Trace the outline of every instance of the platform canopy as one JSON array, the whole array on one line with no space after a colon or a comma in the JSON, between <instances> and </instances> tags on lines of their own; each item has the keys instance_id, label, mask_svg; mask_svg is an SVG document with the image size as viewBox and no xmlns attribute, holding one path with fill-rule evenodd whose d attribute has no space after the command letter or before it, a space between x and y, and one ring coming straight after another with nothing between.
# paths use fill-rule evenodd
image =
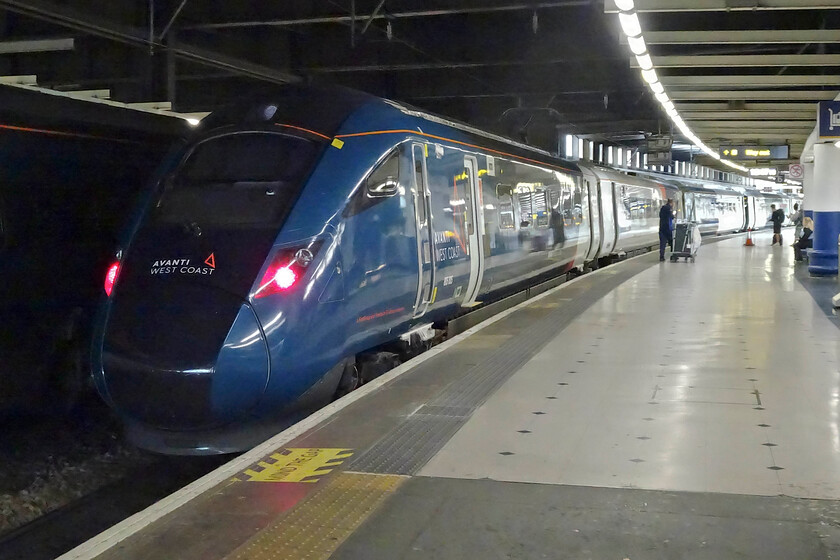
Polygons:
<instances>
[{"instance_id":1,"label":"platform canopy","mask_svg":"<svg viewBox=\"0 0 840 560\"><path fill-rule=\"evenodd\" d=\"M715 148L736 144L790 145L790 161L797 161L807 138L815 125L817 101L834 99L840 88L840 0L635 0L635 6L652 62L666 91L684 120L706 143ZM605 13L615 15L618 10L614 0L605 0ZM628 50L628 64L638 69L638 61ZM772 164L785 164L786 160L772 160ZM622 33L622 42L626 45L628 40Z\"/></svg>"}]
</instances>

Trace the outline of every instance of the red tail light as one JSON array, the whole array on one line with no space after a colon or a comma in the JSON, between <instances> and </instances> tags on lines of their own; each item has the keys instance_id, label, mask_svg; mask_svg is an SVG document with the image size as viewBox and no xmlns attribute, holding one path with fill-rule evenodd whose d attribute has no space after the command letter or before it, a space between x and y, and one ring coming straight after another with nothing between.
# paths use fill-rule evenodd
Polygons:
<instances>
[{"instance_id":1,"label":"red tail light","mask_svg":"<svg viewBox=\"0 0 840 560\"><path fill-rule=\"evenodd\" d=\"M280 251L274 258L271 265L267 268L254 295L254 299L265 297L273 294L291 291L298 281L302 278L321 246L322 242L318 241L309 245Z\"/></svg>"},{"instance_id":2,"label":"red tail light","mask_svg":"<svg viewBox=\"0 0 840 560\"><path fill-rule=\"evenodd\" d=\"M120 262L116 261L108 268L104 284L104 288L107 295L110 297L114 284L117 278L120 266Z\"/></svg>"}]
</instances>

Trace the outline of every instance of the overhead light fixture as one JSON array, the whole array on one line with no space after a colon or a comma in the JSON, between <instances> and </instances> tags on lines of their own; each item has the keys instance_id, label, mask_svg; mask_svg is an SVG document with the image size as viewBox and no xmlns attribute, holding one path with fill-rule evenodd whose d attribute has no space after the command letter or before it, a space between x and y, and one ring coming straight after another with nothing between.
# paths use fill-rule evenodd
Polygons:
<instances>
[{"instance_id":1,"label":"overhead light fixture","mask_svg":"<svg viewBox=\"0 0 840 560\"><path fill-rule=\"evenodd\" d=\"M628 37L628 44L630 48L634 55L640 55L644 54L647 50L646 44L642 36L636 37Z\"/></svg>"},{"instance_id":2,"label":"overhead light fixture","mask_svg":"<svg viewBox=\"0 0 840 560\"><path fill-rule=\"evenodd\" d=\"M744 173L748 172L747 168L728 160L723 160L718 152L712 149L700 140L683 120L665 91L664 86L659 80L650 54L647 50L639 20L635 10L634 0L613 0L620 11L618 15L621 27L627 38L629 48L635 56L641 70L642 77L675 125L688 140L708 156L721 161L725 164ZM835 144L840 149L840 141Z\"/></svg>"},{"instance_id":3,"label":"overhead light fixture","mask_svg":"<svg viewBox=\"0 0 840 560\"><path fill-rule=\"evenodd\" d=\"M640 36L642 32L639 20L637 15L634 11L633 13L619 13L619 18L622 29L628 37L635 37Z\"/></svg>"},{"instance_id":4,"label":"overhead light fixture","mask_svg":"<svg viewBox=\"0 0 840 560\"><path fill-rule=\"evenodd\" d=\"M649 54L645 54L641 55L637 55L636 58L637 62L642 70L649 70L653 69L653 65L652 60Z\"/></svg>"}]
</instances>

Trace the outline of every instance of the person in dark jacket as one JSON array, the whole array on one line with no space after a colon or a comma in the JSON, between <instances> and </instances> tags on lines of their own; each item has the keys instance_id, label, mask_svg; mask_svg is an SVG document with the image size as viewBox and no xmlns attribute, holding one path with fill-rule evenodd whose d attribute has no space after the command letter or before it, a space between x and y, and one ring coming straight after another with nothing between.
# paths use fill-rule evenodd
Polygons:
<instances>
[{"instance_id":1,"label":"person in dark jacket","mask_svg":"<svg viewBox=\"0 0 840 560\"><path fill-rule=\"evenodd\" d=\"M660 250L660 262L665 260L664 254L666 242L673 250L673 216L672 199L668 198L666 204L661 207L659 215L659 228Z\"/></svg>"},{"instance_id":2,"label":"person in dark jacket","mask_svg":"<svg viewBox=\"0 0 840 560\"><path fill-rule=\"evenodd\" d=\"M803 249L813 248L813 242L811 237L813 232L813 220L809 217L805 217L803 220L803 229L802 236L793 244L795 255L795 261L800 262L804 260L803 253Z\"/></svg>"},{"instance_id":3,"label":"person in dark jacket","mask_svg":"<svg viewBox=\"0 0 840 560\"><path fill-rule=\"evenodd\" d=\"M771 204L771 215L769 219L773 224L773 239L771 246L778 242L781 247L782 244L781 226L785 219L784 211L776 208L775 204Z\"/></svg>"}]
</instances>

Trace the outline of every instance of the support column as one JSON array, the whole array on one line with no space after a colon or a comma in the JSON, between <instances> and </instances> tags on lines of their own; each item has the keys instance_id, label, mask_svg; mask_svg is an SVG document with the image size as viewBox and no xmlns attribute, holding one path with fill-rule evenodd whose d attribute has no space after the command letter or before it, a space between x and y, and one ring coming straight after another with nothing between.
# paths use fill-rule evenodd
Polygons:
<instances>
[{"instance_id":1,"label":"support column","mask_svg":"<svg viewBox=\"0 0 840 560\"><path fill-rule=\"evenodd\" d=\"M838 236L840 232L840 150L832 144L814 144L814 164L813 183L808 194L809 206L813 210L814 230L813 248L809 253L809 272L814 275L838 275Z\"/></svg>"},{"instance_id":2,"label":"support column","mask_svg":"<svg viewBox=\"0 0 840 560\"><path fill-rule=\"evenodd\" d=\"M802 203L803 216L809 217L813 219L813 211L809 194L812 191L814 182L814 163L804 163L803 166L804 171L803 184L803 192L804 196Z\"/></svg>"}]
</instances>

